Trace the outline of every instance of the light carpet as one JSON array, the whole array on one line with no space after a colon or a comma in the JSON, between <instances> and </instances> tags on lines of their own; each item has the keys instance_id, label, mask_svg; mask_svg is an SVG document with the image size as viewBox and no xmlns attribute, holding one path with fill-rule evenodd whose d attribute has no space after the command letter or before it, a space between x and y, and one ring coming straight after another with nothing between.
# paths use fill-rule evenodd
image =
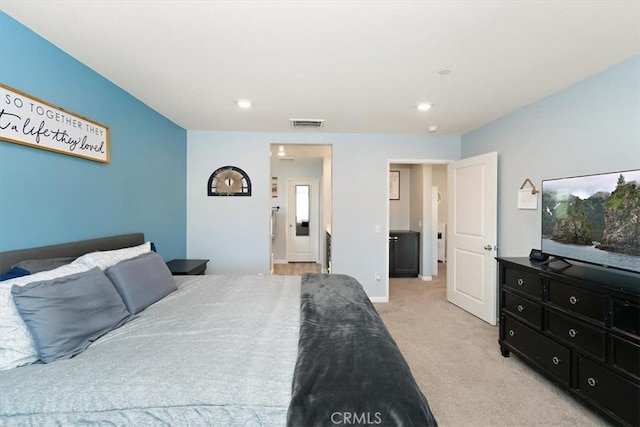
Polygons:
<instances>
[{"instance_id":1,"label":"light carpet","mask_svg":"<svg viewBox=\"0 0 640 427\"><path fill-rule=\"evenodd\" d=\"M390 303L374 305L404 355L440 426L604 426L609 425L605 420L523 363L513 354L508 359L501 355L498 343L498 327L490 325L446 301L446 284L444 265L440 265L440 274L436 280L424 281L417 279L390 279Z\"/></svg>"}]
</instances>

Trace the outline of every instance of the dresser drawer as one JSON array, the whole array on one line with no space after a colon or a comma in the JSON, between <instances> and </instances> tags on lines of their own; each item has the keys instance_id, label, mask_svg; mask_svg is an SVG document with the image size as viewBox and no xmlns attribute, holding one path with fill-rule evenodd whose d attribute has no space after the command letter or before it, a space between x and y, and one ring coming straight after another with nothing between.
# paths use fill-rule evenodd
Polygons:
<instances>
[{"instance_id":1,"label":"dresser drawer","mask_svg":"<svg viewBox=\"0 0 640 427\"><path fill-rule=\"evenodd\" d=\"M504 315L505 329L505 336L504 341L533 360L565 385L569 385L570 365L570 350L510 317Z\"/></svg>"},{"instance_id":2,"label":"dresser drawer","mask_svg":"<svg viewBox=\"0 0 640 427\"><path fill-rule=\"evenodd\" d=\"M578 356L578 368L577 389L581 394L594 401L601 406L614 413L624 421L629 424L635 426L640 425L640 386L628 380L585 358Z\"/></svg>"},{"instance_id":3,"label":"dresser drawer","mask_svg":"<svg viewBox=\"0 0 640 427\"><path fill-rule=\"evenodd\" d=\"M613 299L612 302L612 310L613 314L612 319L612 328L620 330L640 337L640 307L638 304L623 300Z\"/></svg>"},{"instance_id":4,"label":"dresser drawer","mask_svg":"<svg viewBox=\"0 0 640 427\"><path fill-rule=\"evenodd\" d=\"M606 338L605 331L589 325L572 318L563 315L552 310L548 310L548 322L547 327L548 331L560 339L567 342L592 355L603 361L605 360Z\"/></svg>"},{"instance_id":5,"label":"dresser drawer","mask_svg":"<svg viewBox=\"0 0 640 427\"><path fill-rule=\"evenodd\" d=\"M536 274L523 271L517 269L505 268L504 273L504 286L527 294L538 300L541 300L542 294L542 281L540 276Z\"/></svg>"},{"instance_id":6,"label":"dresser drawer","mask_svg":"<svg viewBox=\"0 0 640 427\"><path fill-rule=\"evenodd\" d=\"M538 329L541 329L542 313L541 305L520 296L504 291L504 310L517 317L530 323Z\"/></svg>"},{"instance_id":7,"label":"dresser drawer","mask_svg":"<svg viewBox=\"0 0 640 427\"><path fill-rule=\"evenodd\" d=\"M605 314L605 299L604 295L589 291L560 282L551 280L549 283L548 298L550 303L590 318L604 324Z\"/></svg>"},{"instance_id":8,"label":"dresser drawer","mask_svg":"<svg viewBox=\"0 0 640 427\"><path fill-rule=\"evenodd\" d=\"M611 345L612 349L611 358L612 358L611 363L615 368L635 376L636 378L640 379L640 345L625 339L612 335L611 336Z\"/></svg>"}]
</instances>

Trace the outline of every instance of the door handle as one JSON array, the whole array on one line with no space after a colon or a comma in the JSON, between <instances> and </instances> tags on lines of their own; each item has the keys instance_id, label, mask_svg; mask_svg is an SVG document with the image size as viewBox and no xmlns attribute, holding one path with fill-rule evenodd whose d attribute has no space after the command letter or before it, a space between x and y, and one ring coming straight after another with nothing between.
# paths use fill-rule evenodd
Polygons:
<instances>
[{"instance_id":1,"label":"door handle","mask_svg":"<svg viewBox=\"0 0 640 427\"><path fill-rule=\"evenodd\" d=\"M484 248L485 250L490 251L494 249L495 248L491 245L485 245Z\"/></svg>"}]
</instances>

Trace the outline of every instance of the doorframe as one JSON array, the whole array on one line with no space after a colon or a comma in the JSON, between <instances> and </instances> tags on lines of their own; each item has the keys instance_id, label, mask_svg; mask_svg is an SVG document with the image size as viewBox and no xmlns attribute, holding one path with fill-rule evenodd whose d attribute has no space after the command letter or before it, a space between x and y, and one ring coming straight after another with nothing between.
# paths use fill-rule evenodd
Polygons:
<instances>
[{"instance_id":1,"label":"doorframe","mask_svg":"<svg viewBox=\"0 0 640 427\"><path fill-rule=\"evenodd\" d=\"M397 158L388 158L387 160L385 174L386 178L384 191L386 202L386 210L385 214L386 222L384 226L385 252L385 256L386 264L384 269L385 293L384 297L371 298L372 302L389 302L389 249L388 238L390 230L390 201L388 195L388 186L390 174L391 164L414 165L445 165L456 160L452 159L419 159ZM422 237L421 238L421 248L422 246ZM423 233L421 230L421 237Z\"/></svg>"},{"instance_id":2,"label":"doorframe","mask_svg":"<svg viewBox=\"0 0 640 427\"><path fill-rule=\"evenodd\" d=\"M274 167L277 161L273 153L282 145L287 148L302 149L309 147L318 148L322 149L321 161L322 165L322 172L319 178L320 227L319 246L318 259L321 264L323 272L326 272L326 237L325 232L331 233L333 218L333 175L334 145L331 141L319 142L282 142L272 141L269 146L270 162L268 179L270 180L274 177L278 178L279 175L274 175ZM284 237L284 254L282 254L282 247L278 248L278 258L274 258L274 240L269 235L269 242L268 261L272 267L274 263L287 263L286 259L286 234ZM277 207L275 205L279 204L284 205L287 199L283 200L278 196L274 200L271 187L267 188L270 200L269 204L270 208ZM280 177L280 194L285 180ZM276 229L277 238L279 243L281 230ZM276 223L281 224L281 223L276 217ZM284 226L286 229L286 220Z\"/></svg>"}]
</instances>

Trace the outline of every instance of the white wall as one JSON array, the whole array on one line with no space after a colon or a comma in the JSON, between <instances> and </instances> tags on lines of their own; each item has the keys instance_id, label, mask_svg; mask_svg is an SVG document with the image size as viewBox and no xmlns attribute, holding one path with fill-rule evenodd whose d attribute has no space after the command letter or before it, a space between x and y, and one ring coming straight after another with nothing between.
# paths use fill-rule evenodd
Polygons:
<instances>
[{"instance_id":1,"label":"white wall","mask_svg":"<svg viewBox=\"0 0 640 427\"><path fill-rule=\"evenodd\" d=\"M419 165L422 170L422 192L423 196L421 200L423 216L422 214L421 239L422 244L421 253L421 274L423 278L431 279L434 274L433 267L433 258L435 255L433 249L435 242L435 232L433 228L433 217L432 194L433 190L432 179L432 165Z\"/></svg>"},{"instance_id":2,"label":"white wall","mask_svg":"<svg viewBox=\"0 0 640 427\"><path fill-rule=\"evenodd\" d=\"M334 272L352 275L361 282L370 297L386 298L388 294L388 243L388 168L389 160L414 160L418 163L440 160L453 160L459 158L458 136L349 135L337 139L333 146L333 201L334 205L333 234ZM377 282L374 278L377 271L382 273L383 281ZM341 184L348 180L352 185L345 187ZM381 228L381 233L375 232L377 226Z\"/></svg>"},{"instance_id":3,"label":"white wall","mask_svg":"<svg viewBox=\"0 0 640 427\"><path fill-rule=\"evenodd\" d=\"M424 214L423 204L424 194L424 188L425 170L422 165L410 165L409 193L405 192L409 201L409 206L408 225L405 229L422 232L422 225Z\"/></svg>"},{"instance_id":4,"label":"white wall","mask_svg":"<svg viewBox=\"0 0 640 427\"><path fill-rule=\"evenodd\" d=\"M410 212L410 219L409 230L420 232L420 262L420 277L427 279L432 278L432 263L431 261L432 251L431 247L432 243L431 220L432 216L431 205L431 184L432 176L431 165L417 164L411 165Z\"/></svg>"},{"instance_id":5,"label":"white wall","mask_svg":"<svg viewBox=\"0 0 640 427\"><path fill-rule=\"evenodd\" d=\"M448 189L447 164L437 164L432 166L432 176L433 184L437 189L441 199L437 203L437 224L445 224L444 242L445 248L448 235L446 231L448 214ZM433 275L437 274L437 264L433 270ZM437 257L437 240L436 242L435 253ZM436 227L436 233L437 231L437 225Z\"/></svg>"},{"instance_id":6,"label":"white wall","mask_svg":"<svg viewBox=\"0 0 640 427\"><path fill-rule=\"evenodd\" d=\"M333 273L350 274L361 283L371 298L378 300L387 299L388 283L386 277L388 270L388 177L389 161L393 159L424 161L437 160L455 160L460 158L460 140L458 136L343 134L293 133L263 133L188 131L187 149L187 257L210 258L208 273L259 273L268 274L270 265L270 210L271 202L269 149L271 144L332 144L332 183L333 187L332 242ZM253 183L253 197L207 197L206 184L209 176L217 168L226 165L238 166L248 173ZM375 281L375 272L380 272L383 280Z\"/></svg>"},{"instance_id":7,"label":"white wall","mask_svg":"<svg viewBox=\"0 0 640 427\"><path fill-rule=\"evenodd\" d=\"M400 172L400 198L397 200L389 200L389 230L410 230L410 219L411 197L410 193L411 189L411 169L410 165L406 165L390 164L390 170Z\"/></svg>"},{"instance_id":8,"label":"white wall","mask_svg":"<svg viewBox=\"0 0 640 427\"><path fill-rule=\"evenodd\" d=\"M271 191L270 168L270 145L258 138L258 134L222 133L195 131L188 131L187 136L187 257L209 259L207 274L246 274L268 273L270 269L270 221ZM239 167L247 173L252 182L252 197L207 197L207 182L212 172L221 167L227 165Z\"/></svg>"},{"instance_id":9,"label":"white wall","mask_svg":"<svg viewBox=\"0 0 640 427\"><path fill-rule=\"evenodd\" d=\"M324 157L323 164L322 199L322 212L323 230L321 238L321 248L323 264L323 272L327 272L329 261L326 257L326 233L331 234L332 212L332 156L331 154L332 150L328 150Z\"/></svg>"},{"instance_id":10,"label":"white wall","mask_svg":"<svg viewBox=\"0 0 640 427\"><path fill-rule=\"evenodd\" d=\"M437 164L432 166L432 177L433 185L438 187L438 192L440 193L441 199L438 205L438 223L447 223L447 213L448 215L447 206L448 205L447 198L447 164Z\"/></svg>"},{"instance_id":11,"label":"white wall","mask_svg":"<svg viewBox=\"0 0 640 427\"><path fill-rule=\"evenodd\" d=\"M640 168L640 56L636 56L597 75L577 83L559 92L467 134L462 137L462 151L463 157L494 151L498 152L499 172L498 217L499 256L527 256L531 248L540 248L541 210L517 210L517 191L525 179L530 178L538 188L543 179L634 169Z\"/></svg>"}]
</instances>

